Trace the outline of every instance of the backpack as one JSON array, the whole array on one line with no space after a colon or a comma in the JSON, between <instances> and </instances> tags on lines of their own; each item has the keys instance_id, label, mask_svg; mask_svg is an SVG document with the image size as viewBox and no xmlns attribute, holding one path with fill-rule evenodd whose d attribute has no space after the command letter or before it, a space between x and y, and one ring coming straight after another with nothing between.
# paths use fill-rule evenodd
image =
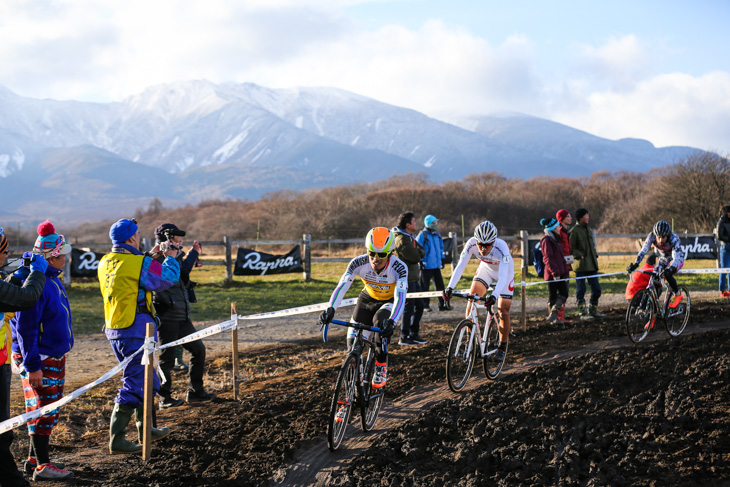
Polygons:
<instances>
[{"instance_id":1,"label":"backpack","mask_svg":"<svg viewBox=\"0 0 730 487\"><path fill-rule=\"evenodd\" d=\"M533 265L537 274L537 277L541 277L544 276L544 267L543 256L539 240L533 248Z\"/></svg>"}]
</instances>

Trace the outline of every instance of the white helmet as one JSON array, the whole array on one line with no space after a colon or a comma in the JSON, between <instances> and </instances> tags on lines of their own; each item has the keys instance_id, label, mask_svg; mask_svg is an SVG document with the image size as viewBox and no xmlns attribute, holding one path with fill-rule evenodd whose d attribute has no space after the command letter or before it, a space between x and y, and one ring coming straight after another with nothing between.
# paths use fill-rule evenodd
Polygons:
<instances>
[{"instance_id":1,"label":"white helmet","mask_svg":"<svg viewBox=\"0 0 730 487\"><path fill-rule=\"evenodd\" d=\"M496 239L498 234L497 229L490 221L484 221L477 225L474 232L474 236L479 244L492 244Z\"/></svg>"}]
</instances>

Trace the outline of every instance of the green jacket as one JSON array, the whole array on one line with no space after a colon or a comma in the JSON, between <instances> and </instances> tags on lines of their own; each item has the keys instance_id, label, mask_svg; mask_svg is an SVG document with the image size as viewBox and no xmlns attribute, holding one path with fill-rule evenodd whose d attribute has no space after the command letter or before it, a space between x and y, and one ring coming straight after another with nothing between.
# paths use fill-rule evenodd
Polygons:
<instances>
[{"instance_id":1,"label":"green jacket","mask_svg":"<svg viewBox=\"0 0 730 487\"><path fill-rule=\"evenodd\" d=\"M408 282L420 281L420 269L419 264L421 260L425 255L425 249L408 233L396 226L392 228L395 238L395 253L398 258L408 265Z\"/></svg>"},{"instance_id":2,"label":"green jacket","mask_svg":"<svg viewBox=\"0 0 730 487\"><path fill-rule=\"evenodd\" d=\"M572 250L572 254L579 264L573 269L577 272L598 272L597 252L592 232L585 223L577 223L570 233L570 239Z\"/></svg>"}]
</instances>

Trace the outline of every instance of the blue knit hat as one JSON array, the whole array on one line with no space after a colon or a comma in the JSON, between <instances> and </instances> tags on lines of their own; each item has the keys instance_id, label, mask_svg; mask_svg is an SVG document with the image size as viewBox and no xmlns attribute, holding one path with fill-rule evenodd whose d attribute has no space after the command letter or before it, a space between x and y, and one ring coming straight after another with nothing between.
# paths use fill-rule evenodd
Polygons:
<instances>
[{"instance_id":1,"label":"blue knit hat","mask_svg":"<svg viewBox=\"0 0 730 487\"><path fill-rule=\"evenodd\" d=\"M110 227L109 236L114 244L118 244L126 242L126 241L137 233L138 227L135 219L120 219Z\"/></svg>"},{"instance_id":2,"label":"blue knit hat","mask_svg":"<svg viewBox=\"0 0 730 487\"><path fill-rule=\"evenodd\" d=\"M549 231L553 231L554 230L559 226L559 222L556 218L552 218L550 219L542 219L541 218L540 223L543 227Z\"/></svg>"}]
</instances>

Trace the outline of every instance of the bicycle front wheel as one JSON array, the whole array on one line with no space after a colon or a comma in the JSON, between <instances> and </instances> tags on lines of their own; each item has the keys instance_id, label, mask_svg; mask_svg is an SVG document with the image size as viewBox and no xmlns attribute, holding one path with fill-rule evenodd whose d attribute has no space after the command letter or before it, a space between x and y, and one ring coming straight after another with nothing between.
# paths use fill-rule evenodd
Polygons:
<instances>
[{"instance_id":1,"label":"bicycle front wheel","mask_svg":"<svg viewBox=\"0 0 730 487\"><path fill-rule=\"evenodd\" d=\"M331 403L328 427L328 445L331 451L335 451L340 446L345 434L355 400L355 396L357 375L357 357L353 354L349 354L344 363L339 373Z\"/></svg>"},{"instance_id":2,"label":"bicycle front wheel","mask_svg":"<svg viewBox=\"0 0 730 487\"><path fill-rule=\"evenodd\" d=\"M629 305L626 316L626 324L628 336L632 342L637 343L641 342L647 335L654 325L656 317L654 299L648 289L640 289L633 297Z\"/></svg>"},{"instance_id":3,"label":"bicycle front wheel","mask_svg":"<svg viewBox=\"0 0 730 487\"><path fill-rule=\"evenodd\" d=\"M504 364L504 360L497 360L495 355L497 351L499 343L499 321L497 317L493 315L488 325L488 328L483 358L483 366L486 377L490 380L495 380L500 374ZM505 349L505 360L506 360L507 349Z\"/></svg>"},{"instance_id":4,"label":"bicycle front wheel","mask_svg":"<svg viewBox=\"0 0 730 487\"><path fill-rule=\"evenodd\" d=\"M475 326L470 319L464 319L458 324L453 333L448 350L446 364L446 374L449 387L452 391L457 393L461 391L466 384L471 374L476 354Z\"/></svg>"},{"instance_id":5,"label":"bicycle front wheel","mask_svg":"<svg viewBox=\"0 0 730 487\"><path fill-rule=\"evenodd\" d=\"M690 313L690 295L686 287L682 285L678 285L679 289L681 290L682 298L680 302L673 307L670 303L666 310L666 316L665 323L666 329L670 336L675 337L680 335L685 328L688 322Z\"/></svg>"},{"instance_id":6,"label":"bicycle front wheel","mask_svg":"<svg viewBox=\"0 0 730 487\"><path fill-rule=\"evenodd\" d=\"M363 385L363 396L361 404L361 422L363 430L367 432L372 430L376 422L384 400L385 387L377 389L372 388L372 384L375 368L375 362L376 354L373 348L369 347L366 363L365 374L365 381Z\"/></svg>"}]
</instances>

